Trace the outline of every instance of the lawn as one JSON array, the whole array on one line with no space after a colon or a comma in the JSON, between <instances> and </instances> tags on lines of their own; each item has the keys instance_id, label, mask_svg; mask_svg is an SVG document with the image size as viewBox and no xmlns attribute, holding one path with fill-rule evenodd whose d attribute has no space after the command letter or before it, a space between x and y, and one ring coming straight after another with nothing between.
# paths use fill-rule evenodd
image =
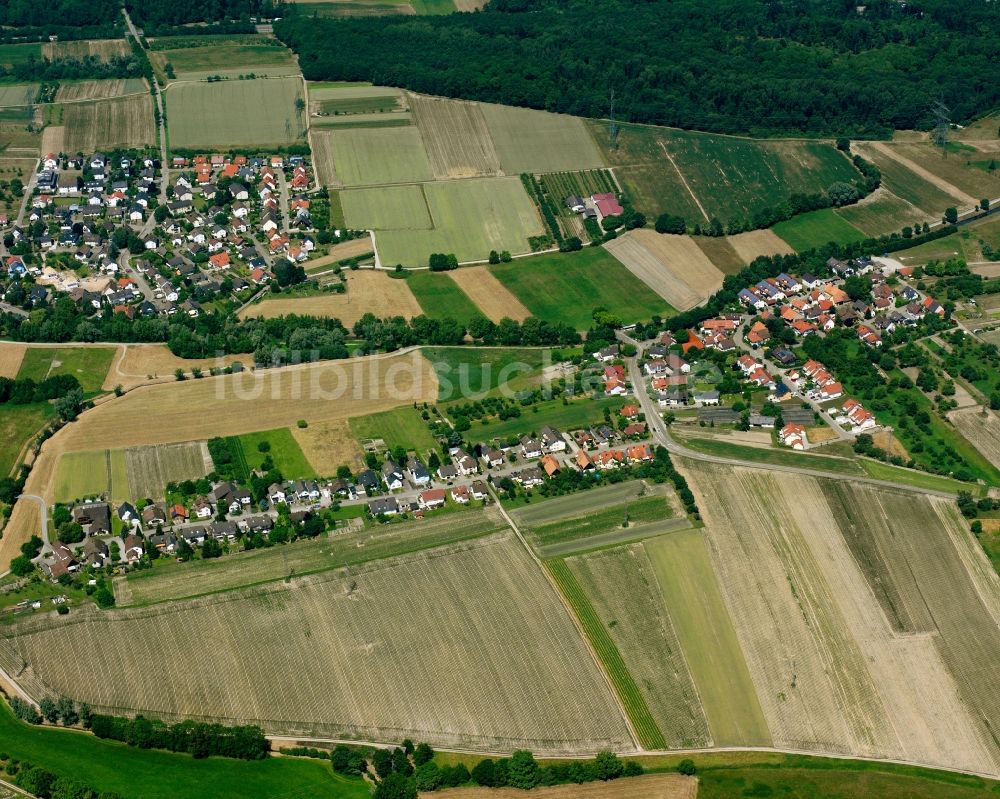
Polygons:
<instances>
[{"instance_id":1,"label":"lawn","mask_svg":"<svg viewBox=\"0 0 1000 799\"><path fill-rule=\"evenodd\" d=\"M563 322L581 331L591 327L593 311L602 307L627 323L649 319L654 315L667 316L674 310L603 248L587 248L576 253L556 253L490 267L494 275L536 316L549 322Z\"/></svg>"},{"instance_id":2,"label":"lawn","mask_svg":"<svg viewBox=\"0 0 1000 799\"><path fill-rule=\"evenodd\" d=\"M449 275L427 271L414 271L406 276L407 283L427 317L435 319L451 318L464 325L473 317L482 316L481 311Z\"/></svg>"},{"instance_id":3,"label":"lawn","mask_svg":"<svg viewBox=\"0 0 1000 799\"><path fill-rule=\"evenodd\" d=\"M865 473L855 460L803 453L788 449L768 448L741 445L718 439L699 438L681 439L683 443L693 449L712 455L747 461L777 465L791 466L837 473L859 475Z\"/></svg>"},{"instance_id":4,"label":"lawn","mask_svg":"<svg viewBox=\"0 0 1000 799\"><path fill-rule=\"evenodd\" d=\"M359 778L351 779L335 775L329 765L315 760L275 758L252 762L216 757L199 760L187 755L134 748L116 742L102 741L86 733L30 726L16 720L5 703L0 708L0 748L10 756L79 780L100 791L113 791L128 799L200 799L208 795L216 799L247 799L264 796L291 796L302 799L336 796L341 799L366 799L371 795L367 785Z\"/></svg>"},{"instance_id":5,"label":"lawn","mask_svg":"<svg viewBox=\"0 0 1000 799\"><path fill-rule=\"evenodd\" d=\"M115 348L81 347L53 348L41 347L29 347L25 353L18 375L19 379L29 378L39 382L54 375L71 374L78 379L85 393L92 394L100 391L105 380L116 352Z\"/></svg>"},{"instance_id":6,"label":"lawn","mask_svg":"<svg viewBox=\"0 0 1000 799\"><path fill-rule=\"evenodd\" d=\"M298 443L288 428L279 428L274 430L245 434L238 437L243 451L246 462L250 469L258 469L266 457L270 456L275 466L286 479L315 478L316 474L305 457ZM271 446L266 452L259 449L259 444L266 442Z\"/></svg>"},{"instance_id":7,"label":"lawn","mask_svg":"<svg viewBox=\"0 0 1000 799\"><path fill-rule=\"evenodd\" d=\"M26 441L41 429L46 420L53 415L53 408L48 402L26 405L0 405L0 477L7 476L17 464L18 456Z\"/></svg>"},{"instance_id":8,"label":"lawn","mask_svg":"<svg viewBox=\"0 0 1000 799\"><path fill-rule=\"evenodd\" d=\"M525 410L520 417L504 420L489 420L484 424L475 421L467 436L470 440L481 441L488 441L494 438L503 439L538 431L541 427L550 426L566 431L603 422L604 409L616 410L624 401L619 397L608 397L594 400L584 398L572 401L564 405L561 400L554 400L538 403Z\"/></svg>"},{"instance_id":9,"label":"lawn","mask_svg":"<svg viewBox=\"0 0 1000 799\"><path fill-rule=\"evenodd\" d=\"M231 80L209 83L181 83L171 86L166 92L169 145L178 148L219 147L229 149L280 146L301 142L305 134L306 120L305 110L296 109L296 101L303 98L303 80L296 76L275 79Z\"/></svg>"},{"instance_id":10,"label":"lawn","mask_svg":"<svg viewBox=\"0 0 1000 799\"><path fill-rule=\"evenodd\" d=\"M389 449L399 446L422 453L437 447L437 443L431 434L426 421L421 418L419 411L411 407L403 407L379 413L351 418L349 423L352 434L360 441L382 438Z\"/></svg>"},{"instance_id":11,"label":"lawn","mask_svg":"<svg viewBox=\"0 0 1000 799\"><path fill-rule=\"evenodd\" d=\"M865 240L865 235L831 209L823 209L798 215L790 219L774 225L773 231L799 253L827 244L832 241L841 244Z\"/></svg>"},{"instance_id":12,"label":"lawn","mask_svg":"<svg viewBox=\"0 0 1000 799\"><path fill-rule=\"evenodd\" d=\"M455 254L460 262L485 261L491 250L524 253L530 250L528 238L543 233L542 224L534 204L525 191L521 181L515 177L499 177L435 182L424 184L423 188L432 223L432 230L386 230L375 234L382 263L387 265L426 266L432 252Z\"/></svg>"},{"instance_id":13,"label":"lawn","mask_svg":"<svg viewBox=\"0 0 1000 799\"><path fill-rule=\"evenodd\" d=\"M432 364L439 381L439 401L474 399L502 387L512 391L520 390L535 382L543 366L555 361L551 350L543 349L508 348L437 347L422 350L424 357Z\"/></svg>"},{"instance_id":14,"label":"lawn","mask_svg":"<svg viewBox=\"0 0 1000 799\"><path fill-rule=\"evenodd\" d=\"M734 628L718 585L706 541L700 530L690 530L661 537L644 544L699 695L715 745L770 745L770 734Z\"/></svg>"}]
</instances>

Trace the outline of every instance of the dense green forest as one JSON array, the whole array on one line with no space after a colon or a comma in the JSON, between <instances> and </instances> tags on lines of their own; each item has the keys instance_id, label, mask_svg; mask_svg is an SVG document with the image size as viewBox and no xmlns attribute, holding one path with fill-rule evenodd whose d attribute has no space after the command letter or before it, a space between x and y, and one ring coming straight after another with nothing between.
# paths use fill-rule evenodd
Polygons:
<instances>
[{"instance_id":1,"label":"dense green forest","mask_svg":"<svg viewBox=\"0 0 1000 799\"><path fill-rule=\"evenodd\" d=\"M428 93L551 110L592 117L607 117L612 88L619 119L724 133L879 135L895 128L930 127L932 103L939 98L951 107L954 121L966 120L1000 103L1000 4L983 0L869 0L859 13L855 0L493 0L482 12L433 17L317 18L290 5L274 29L299 55L305 77L318 80L366 80Z\"/></svg>"},{"instance_id":2,"label":"dense green forest","mask_svg":"<svg viewBox=\"0 0 1000 799\"><path fill-rule=\"evenodd\" d=\"M233 19L247 18L251 16L271 16L275 5L271 0L173 0L169 3L162 0L126 0L125 4L136 23L146 26L165 26L180 25L193 22L214 22Z\"/></svg>"},{"instance_id":3,"label":"dense green forest","mask_svg":"<svg viewBox=\"0 0 1000 799\"><path fill-rule=\"evenodd\" d=\"M115 0L53 0L43 3L36 0L0 0L0 26L32 26L47 27L53 25L66 27L89 26L101 26L115 23L121 18L120 3Z\"/></svg>"}]
</instances>

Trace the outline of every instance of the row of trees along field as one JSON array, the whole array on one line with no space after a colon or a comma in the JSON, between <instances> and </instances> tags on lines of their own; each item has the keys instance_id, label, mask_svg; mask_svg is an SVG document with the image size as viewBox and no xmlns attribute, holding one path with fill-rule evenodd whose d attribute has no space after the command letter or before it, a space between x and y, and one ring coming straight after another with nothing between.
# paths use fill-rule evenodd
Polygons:
<instances>
[{"instance_id":1,"label":"row of trees along field","mask_svg":"<svg viewBox=\"0 0 1000 799\"><path fill-rule=\"evenodd\" d=\"M323 19L289 5L275 26L276 33L298 53L304 74L309 80L363 80L427 93L606 118L612 87L618 119L726 133L882 136L893 129L928 128L933 124L931 101L941 98L957 120L970 119L1000 103L1000 59L996 59L995 36L1000 27L1000 5L993 3L956 3L952 0L872 0L861 13L855 0L807 1L731 0L493 0L479 13L421 18L418 23L406 17Z\"/></svg>"}]
</instances>

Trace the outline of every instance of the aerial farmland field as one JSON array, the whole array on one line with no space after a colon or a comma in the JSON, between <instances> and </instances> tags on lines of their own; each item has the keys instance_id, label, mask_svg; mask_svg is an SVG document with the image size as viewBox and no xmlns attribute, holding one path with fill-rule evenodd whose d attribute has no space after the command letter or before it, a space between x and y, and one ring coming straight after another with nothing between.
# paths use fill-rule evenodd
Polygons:
<instances>
[{"instance_id":1,"label":"aerial farmland field","mask_svg":"<svg viewBox=\"0 0 1000 799\"><path fill-rule=\"evenodd\" d=\"M873 237L889 233L899 233L904 226L913 227L932 220L927 213L884 190L857 204L837 209L836 213L868 236Z\"/></svg>"},{"instance_id":2,"label":"aerial farmland field","mask_svg":"<svg viewBox=\"0 0 1000 799\"><path fill-rule=\"evenodd\" d=\"M0 107L17 107L30 105L34 103L38 94L39 84L33 83L31 84L13 84L0 86Z\"/></svg>"},{"instance_id":3,"label":"aerial farmland field","mask_svg":"<svg viewBox=\"0 0 1000 799\"><path fill-rule=\"evenodd\" d=\"M413 127L394 127L382 129L356 129L314 132L313 139L328 139L320 153L328 151L332 161L334 180L333 185L352 187L400 183L408 183L432 180L433 174L419 132Z\"/></svg>"},{"instance_id":4,"label":"aerial farmland field","mask_svg":"<svg viewBox=\"0 0 1000 799\"><path fill-rule=\"evenodd\" d=\"M349 420L349 426L359 446L366 440L382 439L390 450L400 446L409 451L415 451L422 457L429 451L436 447L436 442L429 430L427 423L421 419L420 412L411 407L404 407L355 417Z\"/></svg>"},{"instance_id":5,"label":"aerial farmland field","mask_svg":"<svg viewBox=\"0 0 1000 799\"><path fill-rule=\"evenodd\" d=\"M700 304L721 288L724 275L712 262L691 237L656 233L652 230L638 229L627 233L605 244L604 248L641 280L674 308L683 311Z\"/></svg>"},{"instance_id":6,"label":"aerial farmland field","mask_svg":"<svg viewBox=\"0 0 1000 799\"><path fill-rule=\"evenodd\" d=\"M149 58L162 74L167 64L172 66L178 80L202 80L209 76L236 78L242 74L252 73L260 77L288 76L298 74L299 70L291 51L273 39L252 36L220 37L213 36L192 38L183 37L170 37L153 40Z\"/></svg>"},{"instance_id":7,"label":"aerial farmland field","mask_svg":"<svg viewBox=\"0 0 1000 799\"><path fill-rule=\"evenodd\" d=\"M93 451L65 453L60 459L52 499L56 502L71 502L77 500L96 497L103 494L123 499L130 499L125 453L121 450L95 450Z\"/></svg>"},{"instance_id":8,"label":"aerial farmland field","mask_svg":"<svg viewBox=\"0 0 1000 799\"><path fill-rule=\"evenodd\" d=\"M420 95L409 94L409 104L413 111L414 120L423 140L435 177L439 179L480 176L498 176L502 174L500 160L494 145L482 108L479 104L428 97Z\"/></svg>"},{"instance_id":9,"label":"aerial farmland field","mask_svg":"<svg viewBox=\"0 0 1000 799\"><path fill-rule=\"evenodd\" d=\"M406 279L410 289L426 315L434 319L451 318L464 325L474 317L482 315L480 310L448 273L438 273L420 270L411 272Z\"/></svg>"},{"instance_id":10,"label":"aerial farmland field","mask_svg":"<svg viewBox=\"0 0 1000 799\"><path fill-rule=\"evenodd\" d=\"M54 414L52 406L46 402L19 406L7 405L0 408L0 477L7 476L21 462L17 459L26 442L36 433L40 431L43 426Z\"/></svg>"},{"instance_id":11,"label":"aerial farmland field","mask_svg":"<svg viewBox=\"0 0 1000 799\"><path fill-rule=\"evenodd\" d=\"M180 148L219 147L229 148L278 146L292 144L304 138L307 121L305 110L296 108L296 100L303 100L303 81L298 76L249 80L228 80L212 83L176 83L165 92L167 106L168 132L171 146ZM265 107L268 113L260 113Z\"/></svg>"},{"instance_id":12,"label":"aerial farmland field","mask_svg":"<svg viewBox=\"0 0 1000 799\"><path fill-rule=\"evenodd\" d=\"M832 241L843 243L855 241L861 241L865 238L864 234L839 215L835 210L828 208L801 214L773 226L772 230L799 253L825 245Z\"/></svg>"},{"instance_id":13,"label":"aerial farmland field","mask_svg":"<svg viewBox=\"0 0 1000 799\"><path fill-rule=\"evenodd\" d=\"M788 244L771 230L754 230L735 235L728 236L727 240L744 262L749 263L761 255L768 256L778 254L790 254L794 252Z\"/></svg>"},{"instance_id":14,"label":"aerial farmland field","mask_svg":"<svg viewBox=\"0 0 1000 799\"><path fill-rule=\"evenodd\" d=\"M929 142L916 142L894 143L883 146L890 147L893 152L914 162L948 185L972 197L975 203L981 197L988 197L994 200L1000 193L1000 175L986 168L987 164L994 159L990 154L981 152L972 147L952 142L946 152Z\"/></svg>"},{"instance_id":15,"label":"aerial farmland field","mask_svg":"<svg viewBox=\"0 0 1000 799\"><path fill-rule=\"evenodd\" d=\"M103 40L50 41L42 44L41 51L43 57L50 60L61 59L73 59L77 60L93 56L106 63L116 56L127 56L130 52L129 44L124 39L101 39Z\"/></svg>"},{"instance_id":16,"label":"aerial farmland field","mask_svg":"<svg viewBox=\"0 0 1000 799\"><path fill-rule=\"evenodd\" d=\"M128 708L154 715L206 717L263 724L267 729L300 735L312 733L373 739L411 735L435 744L485 749L528 747L541 754L631 748L628 730L601 675L552 587L521 545L508 534L356 567L348 577L340 570L238 592L152 608L75 615L75 623L21 631L9 641L33 667L35 677L59 693L90 702L95 709ZM108 673L112 662L120 664L121 680L85 680L83 674ZM272 680L274 673L296 673L294 685ZM86 644L96 636L104 642L99 648ZM184 668L196 657L204 668ZM337 673L336 690L331 690L330 671ZM143 677L154 669L159 676L154 682Z\"/></svg>"},{"instance_id":17,"label":"aerial farmland field","mask_svg":"<svg viewBox=\"0 0 1000 799\"><path fill-rule=\"evenodd\" d=\"M138 78L128 79L96 80L87 80L67 82L61 82L56 97L56 102L60 103L85 100L93 100L110 99L135 94L149 93L149 87L145 79Z\"/></svg>"},{"instance_id":18,"label":"aerial farmland field","mask_svg":"<svg viewBox=\"0 0 1000 799\"><path fill-rule=\"evenodd\" d=\"M130 147L140 147L156 143L156 129L154 124L153 99L149 94L137 94L126 97L88 102L76 102L63 105L64 148L69 152L93 151L99 148Z\"/></svg>"},{"instance_id":19,"label":"aerial farmland field","mask_svg":"<svg viewBox=\"0 0 1000 799\"><path fill-rule=\"evenodd\" d=\"M598 168L605 166L604 159L590 135L583 120L576 117L508 106L481 104L481 108L502 168L507 175L514 175L525 172L538 173Z\"/></svg>"},{"instance_id":20,"label":"aerial farmland field","mask_svg":"<svg viewBox=\"0 0 1000 799\"><path fill-rule=\"evenodd\" d=\"M591 325L593 309L601 307L629 322L668 314L671 310L668 304L602 248L587 248L577 253L556 253L532 258L524 261L490 266L490 271L537 317L551 321L561 321L583 331Z\"/></svg>"},{"instance_id":21,"label":"aerial farmland field","mask_svg":"<svg viewBox=\"0 0 1000 799\"><path fill-rule=\"evenodd\" d=\"M891 156L894 151L879 147L874 143L857 142L852 145L863 157L873 162L879 169L882 175L882 184L894 195L920 209L930 217L938 217L947 207L955 205L956 200L952 195L925 179Z\"/></svg>"},{"instance_id":22,"label":"aerial farmland field","mask_svg":"<svg viewBox=\"0 0 1000 799\"><path fill-rule=\"evenodd\" d=\"M433 225L432 230L387 230L377 233L376 238L382 263L391 265L426 266L430 253L454 253L460 261L486 260L491 250L506 250L514 254L529 252L528 238L542 233L542 224L535 207L517 177L483 178L425 183L423 188Z\"/></svg>"},{"instance_id":23,"label":"aerial farmland field","mask_svg":"<svg viewBox=\"0 0 1000 799\"><path fill-rule=\"evenodd\" d=\"M423 186L418 184L342 190L340 195L346 224L353 228L375 230L407 230L430 229L433 225Z\"/></svg>"},{"instance_id":24,"label":"aerial farmland field","mask_svg":"<svg viewBox=\"0 0 1000 799\"><path fill-rule=\"evenodd\" d=\"M42 47L41 43L25 43L23 44L6 44L0 45L0 64L9 68L26 62L32 59L37 60L41 57Z\"/></svg>"},{"instance_id":25,"label":"aerial farmland field","mask_svg":"<svg viewBox=\"0 0 1000 799\"><path fill-rule=\"evenodd\" d=\"M505 317L520 321L530 316L530 311L484 266L474 266L451 271L447 273L451 278L477 306L480 313L495 322L499 322Z\"/></svg>"},{"instance_id":26,"label":"aerial farmland field","mask_svg":"<svg viewBox=\"0 0 1000 799\"><path fill-rule=\"evenodd\" d=\"M982 552L975 552L953 503L943 500L791 475L700 465L695 487L715 570L776 746L841 751L859 756L896 757L944 767L959 767L995 773L1000 752L980 720L996 717L995 697L985 690L978 670L1000 651L996 578ZM900 629L933 630L934 635L898 636Z\"/></svg>"},{"instance_id":27,"label":"aerial farmland field","mask_svg":"<svg viewBox=\"0 0 1000 799\"><path fill-rule=\"evenodd\" d=\"M213 464L205 442L188 442L186 443L153 445L144 447L133 447L125 450L125 459L131 498L136 501L144 499L163 500L167 483L199 479L213 471Z\"/></svg>"},{"instance_id":28,"label":"aerial farmland field","mask_svg":"<svg viewBox=\"0 0 1000 799\"><path fill-rule=\"evenodd\" d=\"M29 378L39 382L48 377L66 374L76 377L85 393L92 393L100 391L107 375L116 351L113 347L30 347L25 353L17 376L22 379Z\"/></svg>"}]
</instances>

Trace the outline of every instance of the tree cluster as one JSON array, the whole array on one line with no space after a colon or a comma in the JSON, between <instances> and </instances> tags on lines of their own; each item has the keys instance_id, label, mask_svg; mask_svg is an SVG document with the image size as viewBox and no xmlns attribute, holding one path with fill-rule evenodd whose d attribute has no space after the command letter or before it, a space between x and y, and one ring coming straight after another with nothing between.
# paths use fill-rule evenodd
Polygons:
<instances>
[{"instance_id":1,"label":"tree cluster","mask_svg":"<svg viewBox=\"0 0 1000 799\"><path fill-rule=\"evenodd\" d=\"M244 25L249 24L249 17L271 17L277 4L269 0L174 0L168 3L161 0L128 0L126 6L137 24L148 25L154 30L159 30L166 26L179 26L195 22L209 22L216 23L236 20ZM197 28L184 27L184 35L189 35L192 30L197 32Z\"/></svg>"},{"instance_id":2,"label":"tree cluster","mask_svg":"<svg viewBox=\"0 0 1000 799\"><path fill-rule=\"evenodd\" d=\"M859 15L856 2L773 2L769 0L599 0L494 0L479 13L421 18L392 17L332 19L290 5L275 26L278 36L298 52L304 75L311 80L362 80L434 94L529 107L599 118L608 116L608 86L614 86L618 119L726 133L833 135L884 135L893 129L929 128L933 125L932 100L940 98L953 109L955 120L970 119L1000 103L1000 61L995 56L995 31L1000 29L1000 9L993 3L956 4L950 0L922 0L906 3L874 0Z\"/></svg>"},{"instance_id":3,"label":"tree cluster","mask_svg":"<svg viewBox=\"0 0 1000 799\"><path fill-rule=\"evenodd\" d=\"M259 726L239 726L229 727L218 724L190 721L169 725L139 716L131 718L94 714L91 720L91 730L99 738L121 741L131 746L146 749L152 748L192 754L196 758L219 756L249 760L257 760L265 758L271 746Z\"/></svg>"},{"instance_id":4,"label":"tree cluster","mask_svg":"<svg viewBox=\"0 0 1000 799\"><path fill-rule=\"evenodd\" d=\"M0 404L22 405L53 400L81 386L74 375L63 374L49 377L37 382L31 378L14 379L0 376Z\"/></svg>"}]
</instances>

